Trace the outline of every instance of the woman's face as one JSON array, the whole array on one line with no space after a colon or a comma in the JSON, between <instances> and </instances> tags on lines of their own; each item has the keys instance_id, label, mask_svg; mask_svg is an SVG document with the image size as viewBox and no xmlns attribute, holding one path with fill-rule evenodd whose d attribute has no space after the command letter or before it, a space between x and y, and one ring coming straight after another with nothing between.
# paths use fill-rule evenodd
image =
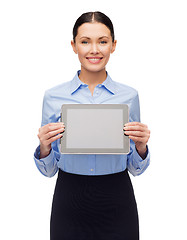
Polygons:
<instances>
[{"instance_id":1,"label":"woman's face","mask_svg":"<svg viewBox=\"0 0 187 240\"><path fill-rule=\"evenodd\" d=\"M76 37L75 42L71 41L71 44L75 53L78 54L79 59L81 64L81 70L83 69L92 72L96 72L100 71L104 69L109 59L111 53L113 53L115 49L116 45L116 39L113 43L110 31L104 24L96 22L92 23L85 23L81 25L78 29L78 32Z\"/></svg>"}]
</instances>

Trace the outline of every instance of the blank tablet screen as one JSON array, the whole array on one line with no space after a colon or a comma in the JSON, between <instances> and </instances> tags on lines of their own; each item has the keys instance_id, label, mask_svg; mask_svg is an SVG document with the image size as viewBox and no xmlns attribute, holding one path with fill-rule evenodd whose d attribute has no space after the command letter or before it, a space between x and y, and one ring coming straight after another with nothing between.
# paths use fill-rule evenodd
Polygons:
<instances>
[{"instance_id":1,"label":"blank tablet screen","mask_svg":"<svg viewBox=\"0 0 187 240\"><path fill-rule=\"evenodd\" d=\"M124 135L124 131L123 130L124 124L128 122L128 106L125 104L64 104L62 107L62 120L65 125L65 132L61 141L61 153L97 154L124 153L124 154L129 152L129 141L128 137Z\"/></svg>"}]
</instances>

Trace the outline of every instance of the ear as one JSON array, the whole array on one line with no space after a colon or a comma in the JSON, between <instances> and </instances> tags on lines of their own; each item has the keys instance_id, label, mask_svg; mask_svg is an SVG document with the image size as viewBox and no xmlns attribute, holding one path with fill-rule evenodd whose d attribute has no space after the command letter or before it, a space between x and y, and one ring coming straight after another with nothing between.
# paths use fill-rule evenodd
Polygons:
<instances>
[{"instance_id":1,"label":"ear","mask_svg":"<svg viewBox=\"0 0 187 240\"><path fill-rule=\"evenodd\" d=\"M73 49L73 50L77 55L76 43L75 44L73 40L71 40L71 45Z\"/></svg>"},{"instance_id":2,"label":"ear","mask_svg":"<svg viewBox=\"0 0 187 240\"><path fill-rule=\"evenodd\" d=\"M117 40L113 40L115 41L112 43L111 53L113 53L114 52L116 48Z\"/></svg>"}]
</instances>

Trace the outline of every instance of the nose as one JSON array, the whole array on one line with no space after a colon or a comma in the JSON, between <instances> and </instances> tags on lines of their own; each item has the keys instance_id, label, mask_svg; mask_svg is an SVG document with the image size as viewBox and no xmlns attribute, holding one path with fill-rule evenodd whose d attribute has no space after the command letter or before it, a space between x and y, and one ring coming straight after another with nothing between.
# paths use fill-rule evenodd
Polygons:
<instances>
[{"instance_id":1,"label":"nose","mask_svg":"<svg viewBox=\"0 0 187 240\"><path fill-rule=\"evenodd\" d=\"M96 43L93 43L91 47L91 53L94 54L98 54L99 52L99 51L98 47Z\"/></svg>"}]
</instances>

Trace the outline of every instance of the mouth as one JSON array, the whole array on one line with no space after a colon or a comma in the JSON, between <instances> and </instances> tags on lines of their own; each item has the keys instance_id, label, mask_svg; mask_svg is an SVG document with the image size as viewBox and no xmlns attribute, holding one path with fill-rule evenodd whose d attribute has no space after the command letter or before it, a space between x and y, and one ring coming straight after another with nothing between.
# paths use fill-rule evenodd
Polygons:
<instances>
[{"instance_id":1,"label":"mouth","mask_svg":"<svg viewBox=\"0 0 187 240\"><path fill-rule=\"evenodd\" d=\"M89 62L94 64L99 63L100 63L103 58L104 57L86 57L86 58Z\"/></svg>"}]
</instances>

